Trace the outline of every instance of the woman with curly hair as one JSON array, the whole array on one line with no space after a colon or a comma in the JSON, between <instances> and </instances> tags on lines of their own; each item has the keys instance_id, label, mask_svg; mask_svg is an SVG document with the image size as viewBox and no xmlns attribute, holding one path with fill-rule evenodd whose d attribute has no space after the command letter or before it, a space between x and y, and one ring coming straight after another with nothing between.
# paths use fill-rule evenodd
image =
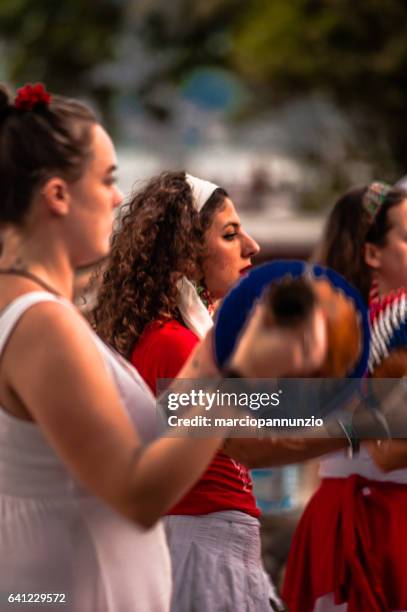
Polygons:
<instances>
[{"instance_id":1,"label":"woman with curly hair","mask_svg":"<svg viewBox=\"0 0 407 612\"><path fill-rule=\"evenodd\" d=\"M95 315L97 333L133 363L156 394L158 378L174 378L200 338L212 324L210 315L216 303L251 266L251 259L259 250L258 245L243 229L233 203L224 190L213 184L180 172L167 172L153 179L131 199L124 215L120 231L114 236L110 264L105 272ZM260 556L259 513L252 491L252 485L248 469L219 451L205 474L186 496L172 509L166 519L166 529L172 558L174 587L172 609L177 612L209 612L217 610L262 610L279 609L280 605L262 565Z\"/></svg>"},{"instance_id":2,"label":"woman with curly hair","mask_svg":"<svg viewBox=\"0 0 407 612\"><path fill-rule=\"evenodd\" d=\"M224 189L181 172L166 172L152 179L143 190L137 192L124 210L120 231L113 236L110 263L105 271L94 314L95 323L98 333L122 354L133 361L134 350L140 351L139 340L145 340L146 329L153 321L153 329L174 329L193 345L212 325L211 315L216 302L223 297L244 272L251 267L251 257L260 250L254 240L243 230L233 204ZM175 375L174 369L183 365L184 358L181 363L171 361L171 373L161 366L156 378L164 372L169 377ZM150 385L155 392L155 382Z\"/></svg>"}]
</instances>

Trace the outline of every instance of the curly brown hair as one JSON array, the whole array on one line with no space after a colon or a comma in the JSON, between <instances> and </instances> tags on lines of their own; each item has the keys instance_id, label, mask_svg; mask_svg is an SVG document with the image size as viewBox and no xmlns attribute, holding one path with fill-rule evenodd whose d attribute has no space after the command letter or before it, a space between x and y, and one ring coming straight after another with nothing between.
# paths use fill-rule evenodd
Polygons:
<instances>
[{"instance_id":1,"label":"curly brown hair","mask_svg":"<svg viewBox=\"0 0 407 612\"><path fill-rule=\"evenodd\" d=\"M133 194L129 202L124 205L119 229L112 238L111 252L104 273L93 315L94 328L101 338L116 349L119 353L128 358L135 343L149 323L158 319L180 318L177 306L178 291L177 282L183 275L198 282L202 281L201 263L203 254L204 234L210 226L215 212L222 209L227 192L222 189L216 189L206 203L199 214L195 208L191 188L186 180L185 172L165 172L149 180L143 189Z\"/></svg>"}]
</instances>

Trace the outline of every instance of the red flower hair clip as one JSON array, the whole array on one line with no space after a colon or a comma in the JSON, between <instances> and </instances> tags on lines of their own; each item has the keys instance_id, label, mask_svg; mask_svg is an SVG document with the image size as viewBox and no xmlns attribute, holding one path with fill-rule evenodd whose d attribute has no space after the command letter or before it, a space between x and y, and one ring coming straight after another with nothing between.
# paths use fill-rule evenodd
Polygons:
<instances>
[{"instance_id":1,"label":"red flower hair clip","mask_svg":"<svg viewBox=\"0 0 407 612\"><path fill-rule=\"evenodd\" d=\"M51 95L46 90L42 83L37 83L33 85L28 84L18 90L14 103L15 108L21 111L33 110L36 107L40 105L48 106L51 100Z\"/></svg>"}]
</instances>

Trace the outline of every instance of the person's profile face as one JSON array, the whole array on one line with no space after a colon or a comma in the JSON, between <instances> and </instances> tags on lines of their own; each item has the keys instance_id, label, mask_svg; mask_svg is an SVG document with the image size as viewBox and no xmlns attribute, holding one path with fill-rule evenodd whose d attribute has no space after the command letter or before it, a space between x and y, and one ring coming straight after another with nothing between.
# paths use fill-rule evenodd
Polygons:
<instances>
[{"instance_id":1,"label":"person's profile face","mask_svg":"<svg viewBox=\"0 0 407 612\"><path fill-rule=\"evenodd\" d=\"M223 298L240 277L252 266L252 257L258 253L260 247L244 230L233 203L229 198L225 198L222 208L216 212L211 224L205 234L203 269L205 284L212 298L216 300Z\"/></svg>"},{"instance_id":2,"label":"person's profile face","mask_svg":"<svg viewBox=\"0 0 407 612\"><path fill-rule=\"evenodd\" d=\"M75 242L74 251L78 260L75 264L80 265L88 264L104 256L108 253L114 218L114 211L122 200L122 195L116 184L116 176L117 166L115 149L110 138L102 126L95 124L92 129L92 155L82 177L70 186L70 190L72 201L68 224L68 229Z\"/></svg>"},{"instance_id":3,"label":"person's profile face","mask_svg":"<svg viewBox=\"0 0 407 612\"><path fill-rule=\"evenodd\" d=\"M390 228L385 237L384 244L380 246L371 244L367 245L365 257L366 262L371 268L380 285L382 292L387 292L395 290L401 287L407 287L407 199L402 201L399 205L393 207L388 211L387 215Z\"/></svg>"}]
</instances>

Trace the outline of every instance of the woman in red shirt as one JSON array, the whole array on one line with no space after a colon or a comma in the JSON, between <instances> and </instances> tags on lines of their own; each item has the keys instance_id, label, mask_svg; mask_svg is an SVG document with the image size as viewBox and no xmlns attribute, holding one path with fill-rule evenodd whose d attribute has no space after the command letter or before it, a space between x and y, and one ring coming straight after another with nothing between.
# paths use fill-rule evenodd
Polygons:
<instances>
[{"instance_id":1,"label":"woman in red shirt","mask_svg":"<svg viewBox=\"0 0 407 612\"><path fill-rule=\"evenodd\" d=\"M251 266L251 259L259 250L259 246L243 229L233 203L224 190L213 184L180 172L167 172L153 179L132 198L124 215L120 232L113 239L111 263L105 274L95 315L98 332L133 363L155 394L159 378L175 378L194 347L212 325L211 315L216 304ZM171 511L165 522L173 565L174 592L172 609L177 612L202 612L252 610L257 612L282 609L262 565L260 553L259 512L253 495L251 478L246 467L219 451L204 475L192 489Z\"/></svg>"}]
</instances>

